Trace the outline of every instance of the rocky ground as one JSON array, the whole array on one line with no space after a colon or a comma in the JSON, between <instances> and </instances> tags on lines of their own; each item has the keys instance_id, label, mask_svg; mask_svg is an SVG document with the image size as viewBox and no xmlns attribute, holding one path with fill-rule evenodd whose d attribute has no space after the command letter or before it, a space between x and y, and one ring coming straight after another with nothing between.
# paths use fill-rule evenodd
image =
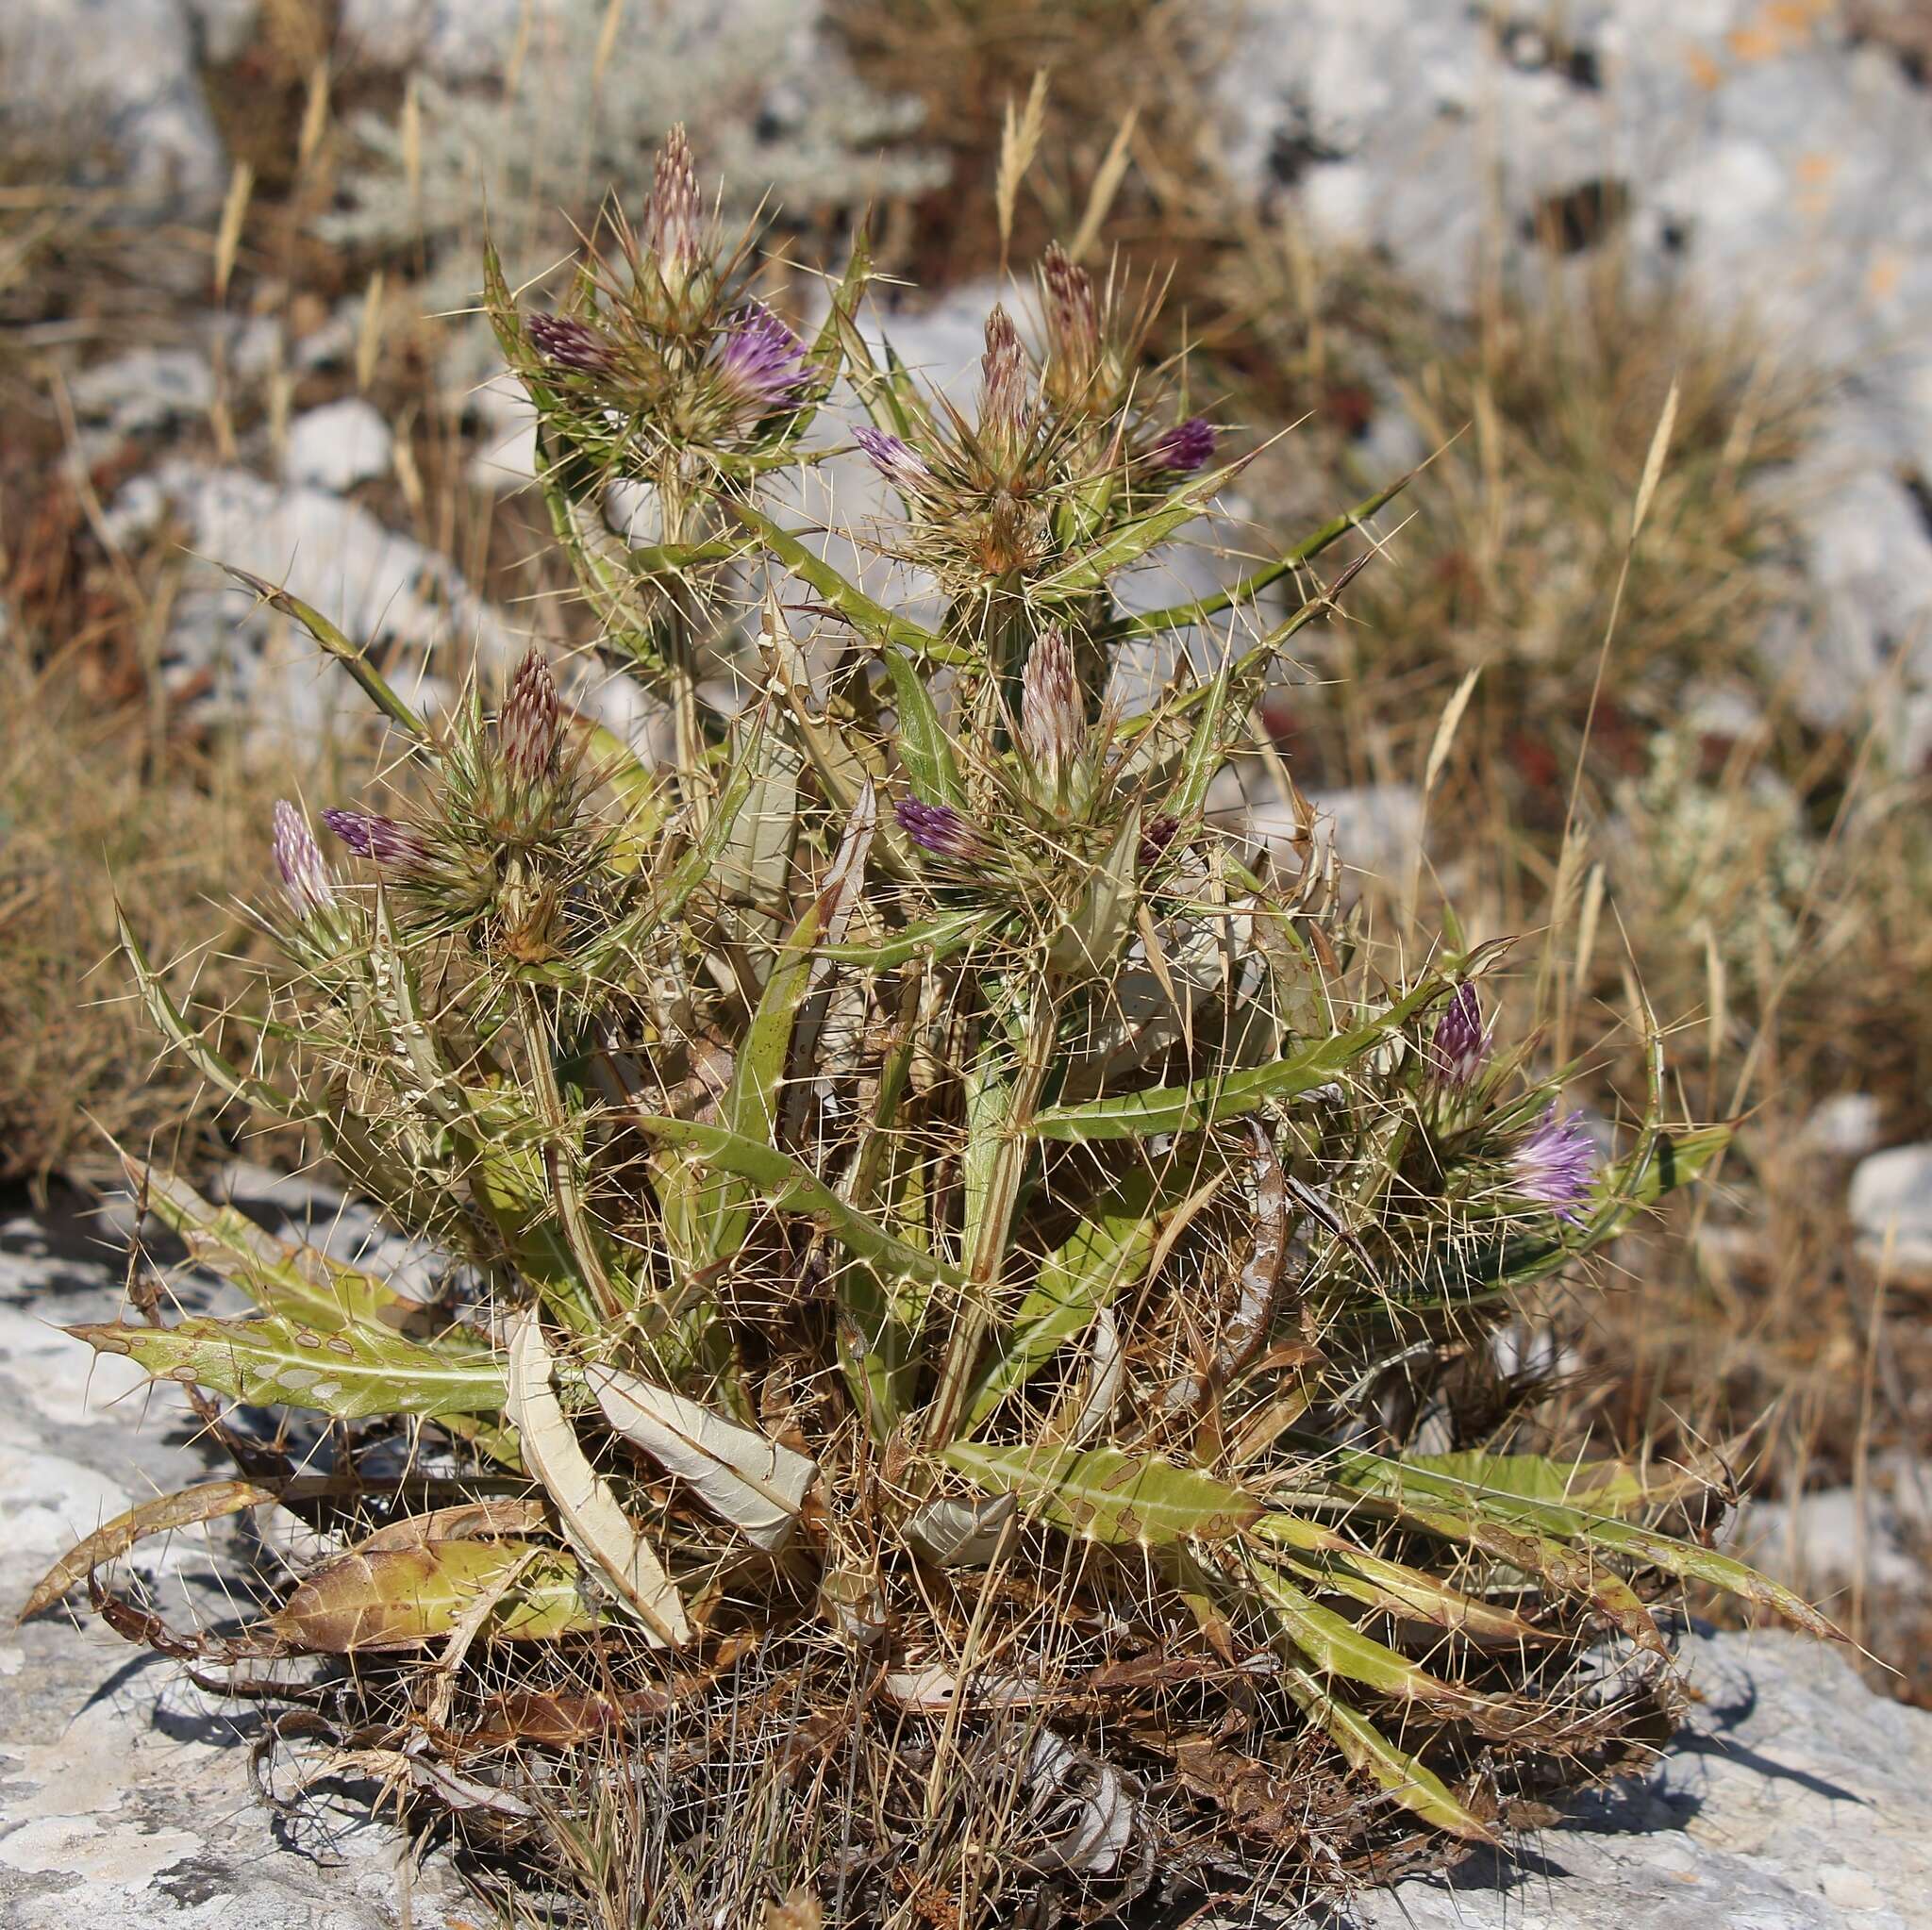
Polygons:
<instances>
[{"instance_id":1,"label":"rocky ground","mask_svg":"<svg viewBox=\"0 0 1932 1930\"><path fill-rule=\"evenodd\" d=\"M1443 1883L1410 1881L1326 1919L1326 1930L1521 1926L1519 1930L1907 1930L1932 1923L1932 1716L1874 1697L1839 1656L1791 1635L1692 1634L1685 1654L1703 1705L1653 1776L1582 1802L1574 1820ZM10 1631L0 1646L0 1918L22 1930L145 1930L158 1923L209 1930L451 1930L485 1916L441 1860L419 1858L396 1831L316 1797L279 1816L253 1799L248 1767L259 1720L205 1697L172 1662L125 1645L93 1620L58 1612ZM228 1472L168 1395L143 1396L132 1368L66 1339L61 1324L117 1317L122 1275L95 1223L15 1212L0 1219L0 1603L12 1609L72 1542L145 1494ZM235 1614L200 1531L142 1544L134 1565L160 1612L178 1628L217 1623ZM325 1225L334 1207L243 1169L236 1196L272 1224L286 1211Z\"/></svg>"}]
</instances>

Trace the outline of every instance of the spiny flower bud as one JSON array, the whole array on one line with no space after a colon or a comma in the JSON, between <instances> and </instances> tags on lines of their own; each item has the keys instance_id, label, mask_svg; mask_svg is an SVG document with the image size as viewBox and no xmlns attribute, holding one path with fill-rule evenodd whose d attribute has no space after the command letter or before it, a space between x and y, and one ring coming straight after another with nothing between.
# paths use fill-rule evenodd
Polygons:
<instances>
[{"instance_id":1,"label":"spiny flower bud","mask_svg":"<svg viewBox=\"0 0 1932 1930\"><path fill-rule=\"evenodd\" d=\"M1578 1110L1558 1121L1554 1101L1540 1123L1511 1154L1509 1162L1516 1189L1524 1196L1549 1206L1559 1218L1574 1223L1580 1222L1579 1204L1590 1190L1594 1163L1594 1147L1582 1123L1584 1115Z\"/></svg>"},{"instance_id":2,"label":"spiny flower bud","mask_svg":"<svg viewBox=\"0 0 1932 1930\"><path fill-rule=\"evenodd\" d=\"M336 899L334 888L319 849L304 816L288 800L278 800L273 808L272 850L287 901L297 917L304 920L333 908Z\"/></svg>"},{"instance_id":3,"label":"spiny flower bud","mask_svg":"<svg viewBox=\"0 0 1932 1930\"><path fill-rule=\"evenodd\" d=\"M559 707L555 683L541 651L533 647L525 657L516 673L498 721L498 736L504 765L513 781L531 789L548 781L554 774L558 742Z\"/></svg>"},{"instance_id":4,"label":"spiny flower bud","mask_svg":"<svg viewBox=\"0 0 1932 1930\"><path fill-rule=\"evenodd\" d=\"M1179 820L1172 815L1162 814L1145 822L1138 855L1141 870L1149 870L1164 857L1179 828Z\"/></svg>"},{"instance_id":5,"label":"spiny flower bud","mask_svg":"<svg viewBox=\"0 0 1932 1930\"><path fill-rule=\"evenodd\" d=\"M715 361L719 376L737 396L752 405L759 415L791 397L806 380L805 350L796 333L760 303L752 302L732 320Z\"/></svg>"},{"instance_id":6,"label":"spiny flower bud","mask_svg":"<svg viewBox=\"0 0 1932 1930\"><path fill-rule=\"evenodd\" d=\"M1200 470L1212 457L1216 444L1216 430L1205 417L1195 416L1187 419L1164 432L1148 446L1145 458L1152 467L1187 475Z\"/></svg>"},{"instance_id":7,"label":"spiny flower bud","mask_svg":"<svg viewBox=\"0 0 1932 1930\"><path fill-rule=\"evenodd\" d=\"M1025 353L1014 324L1003 306L994 306L986 323L979 416L979 435L993 453L1009 460L1018 456L1026 440L1030 408Z\"/></svg>"},{"instance_id":8,"label":"spiny flower bud","mask_svg":"<svg viewBox=\"0 0 1932 1930\"><path fill-rule=\"evenodd\" d=\"M1429 1075L1439 1086L1455 1090L1466 1090L1481 1071L1491 1050L1491 1032L1484 1026L1479 1001L1474 987L1467 983L1457 990L1436 1026L1428 1056Z\"/></svg>"},{"instance_id":9,"label":"spiny flower bud","mask_svg":"<svg viewBox=\"0 0 1932 1930\"><path fill-rule=\"evenodd\" d=\"M656 159L654 184L645 218L645 238L666 288L674 293L681 291L700 256L699 226L702 209L692 155L683 125L672 127Z\"/></svg>"},{"instance_id":10,"label":"spiny flower bud","mask_svg":"<svg viewBox=\"0 0 1932 1930\"><path fill-rule=\"evenodd\" d=\"M572 373L596 374L608 373L616 363L615 344L603 332L576 318L537 311L525 319L525 336L541 356L556 366Z\"/></svg>"},{"instance_id":11,"label":"spiny flower bud","mask_svg":"<svg viewBox=\"0 0 1932 1930\"><path fill-rule=\"evenodd\" d=\"M854 431L854 439L877 471L907 498L916 497L924 485L931 480L931 472L923 458L896 435L869 426L858 426Z\"/></svg>"},{"instance_id":12,"label":"spiny flower bud","mask_svg":"<svg viewBox=\"0 0 1932 1930\"><path fill-rule=\"evenodd\" d=\"M1019 746L1034 767L1055 787L1060 786L1077 757L1085 734L1085 714L1075 673L1074 654L1061 624L1050 624L1034 642L1022 674Z\"/></svg>"},{"instance_id":13,"label":"spiny flower bud","mask_svg":"<svg viewBox=\"0 0 1932 1930\"><path fill-rule=\"evenodd\" d=\"M965 861L984 857L987 849L985 840L963 815L947 805L927 805L908 798L895 803L895 816L902 829L923 849L936 857Z\"/></svg>"},{"instance_id":14,"label":"spiny flower bud","mask_svg":"<svg viewBox=\"0 0 1932 1930\"><path fill-rule=\"evenodd\" d=\"M418 870L428 862L428 849L419 833L387 816L346 807L332 807L322 812L324 823L354 853L390 870Z\"/></svg>"},{"instance_id":15,"label":"spiny flower bud","mask_svg":"<svg viewBox=\"0 0 1932 1930\"><path fill-rule=\"evenodd\" d=\"M1049 245L1041 269L1046 297L1046 318L1051 347L1051 376L1056 394L1064 404L1077 404L1084 398L1099 363L1101 338L1092 282L1087 272L1071 261L1057 241Z\"/></svg>"}]
</instances>

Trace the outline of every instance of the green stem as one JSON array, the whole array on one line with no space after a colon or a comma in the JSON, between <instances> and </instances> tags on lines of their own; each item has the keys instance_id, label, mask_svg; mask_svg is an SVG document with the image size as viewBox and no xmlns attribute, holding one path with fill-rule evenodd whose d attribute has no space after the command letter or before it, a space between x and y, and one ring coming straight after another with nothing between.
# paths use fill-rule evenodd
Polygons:
<instances>
[{"instance_id":1,"label":"green stem","mask_svg":"<svg viewBox=\"0 0 1932 1930\"><path fill-rule=\"evenodd\" d=\"M990 1322L1008 1242L1011 1223L1031 1147L1031 1124L1053 1057L1057 1032L1057 998L1051 984L1044 984L1030 1018L999 1142L995 1150L976 1226L966 1229L970 1243L966 1283L959 1314L949 1338L938 1386L925 1426L925 1445L936 1454L951 1443L964 1413L966 1396Z\"/></svg>"}]
</instances>

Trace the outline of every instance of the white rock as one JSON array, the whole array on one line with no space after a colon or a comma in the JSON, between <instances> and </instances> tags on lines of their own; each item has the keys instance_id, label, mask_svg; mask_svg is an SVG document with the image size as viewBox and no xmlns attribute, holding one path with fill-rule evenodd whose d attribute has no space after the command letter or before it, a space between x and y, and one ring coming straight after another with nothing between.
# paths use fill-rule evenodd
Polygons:
<instances>
[{"instance_id":1,"label":"white rock","mask_svg":"<svg viewBox=\"0 0 1932 1930\"><path fill-rule=\"evenodd\" d=\"M257 27L261 8L259 0L185 0L185 11L198 36L200 50L205 60L216 63L231 62L244 51Z\"/></svg>"},{"instance_id":2,"label":"white rock","mask_svg":"<svg viewBox=\"0 0 1932 1930\"><path fill-rule=\"evenodd\" d=\"M1817 728L1853 722L1880 676L1900 669L1880 720L1894 766L1912 772L1932 748L1932 537L1900 474L1932 474L1932 341L1921 321L1932 307L1932 197L1896 190L1932 172L1932 91L1910 84L1896 58L1853 42L1843 8L1779 9L1754 0L1579 0L1545 21L1545 9L1445 6L1414 0L1249 0L1237 49L1217 81L1230 170L1262 208L1290 195L1318 242L1374 252L1452 311L1472 312L1493 273L1536 284L1551 259L1539 239L1540 214L1558 199L1600 189L1637 289L1680 294L1832 378L1823 449L1792 481L1816 599L1783 615L1765 641L1772 672L1794 671L1800 714Z\"/></svg>"},{"instance_id":3,"label":"white rock","mask_svg":"<svg viewBox=\"0 0 1932 1930\"><path fill-rule=\"evenodd\" d=\"M393 441L388 425L371 404L358 397L347 397L301 413L290 423L283 460L284 479L296 485L308 484L338 493L389 471Z\"/></svg>"},{"instance_id":4,"label":"white rock","mask_svg":"<svg viewBox=\"0 0 1932 1930\"><path fill-rule=\"evenodd\" d=\"M208 470L176 460L129 483L109 509L109 527L124 541L166 513L180 519L195 555L235 565L285 588L388 662L391 643L406 654L386 672L404 695L423 704L441 693L429 678L438 656L453 645L474 646L486 665L500 664L509 655L510 636L502 617L474 593L449 560L387 527L363 509L314 487L283 488L239 469ZM242 711L262 732L310 734L339 716L369 716L367 703L312 644L209 565L195 564L181 595L168 638L167 665L175 675L208 672L214 679L216 704Z\"/></svg>"},{"instance_id":5,"label":"white rock","mask_svg":"<svg viewBox=\"0 0 1932 1930\"><path fill-rule=\"evenodd\" d=\"M185 0L8 0L0 10L0 109L25 127L64 115L85 125L84 150L104 147L119 158L111 176L130 191L121 219L198 220L218 206L228 177L228 165L202 91L195 35Z\"/></svg>"},{"instance_id":6,"label":"white rock","mask_svg":"<svg viewBox=\"0 0 1932 1930\"><path fill-rule=\"evenodd\" d=\"M524 488L535 477L537 467L537 413L521 383L506 370L500 370L489 380L468 393L466 399L484 424L479 446L467 467L471 486L488 493L501 493Z\"/></svg>"},{"instance_id":7,"label":"white rock","mask_svg":"<svg viewBox=\"0 0 1932 1930\"><path fill-rule=\"evenodd\" d=\"M1848 1202L1862 1255L1874 1265L1885 1265L1892 1278L1913 1282L1932 1281L1932 1142L1890 1148L1862 1159L1854 1172Z\"/></svg>"},{"instance_id":8,"label":"white rock","mask_svg":"<svg viewBox=\"0 0 1932 1930\"><path fill-rule=\"evenodd\" d=\"M1791 1502L1750 1500L1725 1532L1726 1548L1829 1607L1831 1596L1856 1583L1871 1588L1917 1589L1923 1586L1924 1568L1915 1550L1932 1529L1932 1472L1912 1458L1894 1455L1875 1461L1862 1491L1851 1486L1807 1492Z\"/></svg>"},{"instance_id":9,"label":"white rock","mask_svg":"<svg viewBox=\"0 0 1932 1930\"><path fill-rule=\"evenodd\" d=\"M1833 1157L1853 1160L1870 1152L1877 1142L1882 1118L1882 1106L1874 1095L1859 1092L1835 1094L1820 1103L1807 1121L1802 1133L1806 1145Z\"/></svg>"},{"instance_id":10,"label":"white rock","mask_svg":"<svg viewBox=\"0 0 1932 1930\"><path fill-rule=\"evenodd\" d=\"M1569 1822L1523 1845L1515 1865L1486 1857L1459 1870L1450 1883L1413 1879L1336 1916L1335 1930L1925 1930L1932 1909L1932 1717L1873 1694L1839 1652L1789 1633L1695 1637L1685 1645L1692 1682L1706 1697L1690 1728L1643 1785L1610 1787Z\"/></svg>"},{"instance_id":11,"label":"white rock","mask_svg":"<svg viewBox=\"0 0 1932 1930\"><path fill-rule=\"evenodd\" d=\"M78 420L85 424L104 426L114 438L158 430L206 417L215 398L213 371L206 356L188 348L142 347L77 373L69 382L69 392Z\"/></svg>"},{"instance_id":12,"label":"white rock","mask_svg":"<svg viewBox=\"0 0 1932 1930\"><path fill-rule=\"evenodd\" d=\"M531 0L343 0L339 18L339 38L362 62L380 67L423 69L444 80L480 80L501 72L516 43L524 15L531 9ZM570 0L538 0L534 11L543 17L560 11Z\"/></svg>"}]
</instances>

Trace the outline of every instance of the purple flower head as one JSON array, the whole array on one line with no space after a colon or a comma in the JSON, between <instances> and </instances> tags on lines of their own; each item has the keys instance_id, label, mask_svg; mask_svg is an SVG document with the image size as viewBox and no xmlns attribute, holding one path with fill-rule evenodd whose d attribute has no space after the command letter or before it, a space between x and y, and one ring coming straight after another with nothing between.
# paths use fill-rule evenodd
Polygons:
<instances>
[{"instance_id":1,"label":"purple flower head","mask_svg":"<svg viewBox=\"0 0 1932 1930\"><path fill-rule=\"evenodd\" d=\"M923 484L930 480L931 472L921 457L897 436L870 426L859 426L854 430L855 441L880 474L906 497L917 496Z\"/></svg>"},{"instance_id":2,"label":"purple flower head","mask_svg":"<svg viewBox=\"0 0 1932 1930\"><path fill-rule=\"evenodd\" d=\"M568 372L591 374L607 374L616 363L615 344L602 331L576 318L540 311L526 317L525 331L529 341L547 361Z\"/></svg>"},{"instance_id":3,"label":"purple flower head","mask_svg":"<svg viewBox=\"0 0 1932 1930\"><path fill-rule=\"evenodd\" d=\"M1149 870L1163 857L1179 829L1179 820L1173 815L1163 814L1147 821L1143 826L1138 857L1141 870Z\"/></svg>"},{"instance_id":4,"label":"purple flower head","mask_svg":"<svg viewBox=\"0 0 1932 1930\"><path fill-rule=\"evenodd\" d=\"M1457 990L1437 1024L1427 1057L1429 1076L1440 1086L1453 1090L1466 1090L1481 1071L1490 1053L1493 1030L1485 1026L1475 988L1467 983Z\"/></svg>"},{"instance_id":5,"label":"purple flower head","mask_svg":"<svg viewBox=\"0 0 1932 1930\"><path fill-rule=\"evenodd\" d=\"M547 781L554 774L559 733L559 706L556 686L541 652L533 647L525 657L514 676L509 692L498 719L498 735L504 763L513 780L527 787Z\"/></svg>"},{"instance_id":6,"label":"purple flower head","mask_svg":"<svg viewBox=\"0 0 1932 1930\"><path fill-rule=\"evenodd\" d=\"M1025 353L1014 324L1003 306L994 306L986 323L979 413L980 438L994 453L1010 459L1018 456L1027 438L1031 411Z\"/></svg>"},{"instance_id":7,"label":"purple flower head","mask_svg":"<svg viewBox=\"0 0 1932 1930\"><path fill-rule=\"evenodd\" d=\"M924 850L934 856L966 862L985 856L985 840L963 815L947 805L929 806L909 798L895 803L895 816L902 829Z\"/></svg>"},{"instance_id":8,"label":"purple flower head","mask_svg":"<svg viewBox=\"0 0 1932 1930\"><path fill-rule=\"evenodd\" d=\"M761 304L753 302L732 320L715 363L720 377L738 396L755 405L759 414L792 397L807 380L804 345L794 332Z\"/></svg>"},{"instance_id":9,"label":"purple flower head","mask_svg":"<svg viewBox=\"0 0 1932 1930\"><path fill-rule=\"evenodd\" d=\"M299 920L333 909L336 901L334 888L319 849L304 816L288 800L277 800L273 811L272 850L287 901Z\"/></svg>"},{"instance_id":10,"label":"purple flower head","mask_svg":"<svg viewBox=\"0 0 1932 1930\"><path fill-rule=\"evenodd\" d=\"M1205 417L1192 416L1165 431L1146 450L1146 460L1154 467L1177 474L1188 474L1199 471L1212 458L1216 444L1216 430Z\"/></svg>"},{"instance_id":11,"label":"purple flower head","mask_svg":"<svg viewBox=\"0 0 1932 1930\"><path fill-rule=\"evenodd\" d=\"M1576 1223L1582 1220L1577 1206L1591 1189L1596 1150L1582 1124L1584 1114L1575 1111L1559 1121L1554 1101L1536 1127L1512 1152L1509 1162L1517 1191L1550 1207L1560 1218Z\"/></svg>"},{"instance_id":12,"label":"purple flower head","mask_svg":"<svg viewBox=\"0 0 1932 1930\"><path fill-rule=\"evenodd\" d=\"M1074 655L1061 624L1048 624L1034 643L1023 671L1019 742L1024 757L1056 787L1077 758L1085 733L1085 712L1077 682Z\"/></svg>"},{"instance_id":13,"label":"purple flower head","mask_svg":"<svg viewBox=\"0 0 1932 1930\"><path fill-rule=\"evenodd\" d=\"M653 188L645 217L645 239L666 287L674 293L680 292L700 255L699 226L702 208L691 147L682 124L672 127L656 159Z\"/></svg>"},{"instance_id":14,"label":"purple flower head","mask_svg":"<svg viewBox=\"0 0 1932 1930\"><path fill-rule=\"evenodd\" d=\"M428 859L428 850L419 833L389 817L352 808L333 807L322 812L324 823L353 853L389 870L412 870L424 868Z\"/></svg>"}]
</instances>

